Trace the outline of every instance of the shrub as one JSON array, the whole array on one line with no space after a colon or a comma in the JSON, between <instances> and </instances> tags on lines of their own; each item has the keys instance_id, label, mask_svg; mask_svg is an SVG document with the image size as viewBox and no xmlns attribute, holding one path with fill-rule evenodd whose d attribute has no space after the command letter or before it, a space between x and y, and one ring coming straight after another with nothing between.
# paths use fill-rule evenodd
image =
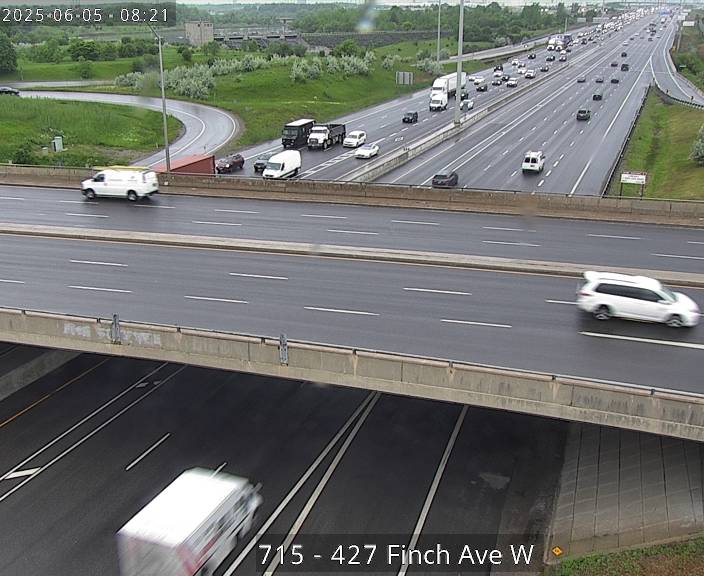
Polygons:
<instances>
[{"instance_id":1,"label":"shrub","mask_svg":"<svg viewBox=\"0 0 704 576\"><path fill-rule=\"evenodd\" d=\"M81 79L90 79L93 75L93 70L92 65L90 61L85 60L80 62L77 66L78 73Z\"/></svg>"},{"instance_id":2,"label":"shrub","mask_svg":"<svg viewBox=\"0 0 704 576\"><path fill-rule=\"evenodd\" d=\"M143 60L139 58L137 58L132 61L131 66L132 72L143 72L145 68L145 65Z\"/></svg>"},{"instance_id":3,"label":"shrub","mask_svg":"<svg viewBox=\"0 0 704 576\"><path fill-rule=\"evenodd\" d=\"M33 145L29 142L25 142L16 149L11 160L15 164L30 165L34 164L36 159L33 150Z\"/></svg>"},{"instance_id":4,"label":"shrub","mask_svg":"<svg viewBox=\"0 0 704 576\"><path fill-rule=\"evenodd\" d=\"M442 66L435 60L425 59L417 63L418 67L428 74L435 75L437 76L442 74L443 70Z\"/></svg>"},{"instance_id":5,"label":"shrub","mask_svg":"<svg viewBox=\"0 0 704 576\"><path fill-rule=\"evenodd\" d=\"M429 59L431 55L428 49L423 49L419 51L418 51L416 55L416 60L421 61Z\"/></svg>"},{"instance_id":6,"label":"shrub","mask_svg":"<svg viewBox=\"0 0 704 576\"><path fill-rule=\"evenodd\" d=\"M690 157L691 159L701 166L704 166L704 124L698 132L698 136L693 145Z\"/></svg>"}]
</instances>

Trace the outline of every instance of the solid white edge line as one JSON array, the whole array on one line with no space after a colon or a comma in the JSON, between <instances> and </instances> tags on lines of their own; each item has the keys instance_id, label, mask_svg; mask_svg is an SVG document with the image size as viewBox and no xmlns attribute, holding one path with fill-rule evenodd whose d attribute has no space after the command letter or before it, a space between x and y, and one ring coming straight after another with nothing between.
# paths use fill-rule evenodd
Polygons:
<instances>
[{"instance_id":1,"label":"solid white edge line","mask_svg":"<svg viewBox=\"0 0 704 576\"><path fill-rule=\"evenodd\" d=\"M166 433L165 435L150 447L144 452L136 459L125 468L125 471L129 471L132 468L155 449L169 437L171 433Z\"/></svg>"},{"instance_id":2,"label":"solid white edge line","mask_svg":"<svg viewBox=\"0 0 704 576\"><path fill-rule=\"evenodd\" d=\"M456 422L445 449L426 497L417 522L413 531L407 550L414 550L419 539L432 504L456 441L458 435L468 410L468 406L464 405ZM403 563L398 573L398 576L405 576L408 570L409 564Z\"/></svg>"},{"instance_id":3,"label":"solid white edge line","mask_svg":"<svg viewBox=\"0 0 704 576\"><path fill-rule=\"evenodd\" d=\"M243 224L237 223L220 222L212 221L204 221L192 220L191 222L195 224L208 225L232 226L240 226Z\"/></svg>"},{"instance_id":4,"label":"solid white edge line","mask_svg":"<svg viewBox=\"0 0 704 576\"><path fill-rule=\"evenodd\" d=\"M498 241L483 240L482 243L506 245L524 246L528 247L540 247L540 245L536 244L521 242Z\"/></svg>"},{"instance_id":5,"label":"solid white edge line","mask_svg":"<svg viewBox=\"0 0 704 576\"><path fill-rule=\"evenodd\" d=\"M441 319L441 322L456 324L481 326L503 328L508 328L508 329L512 328L512 325L491 323L487 323L481 322L460 320L450 319Z\"/></svg>"},{"instance_id":6,"label":"solid white edge line","mask_svg":"<svg viewBox=\"0 0 704 576\"><path fill-rule=\"evenodd\" d=\"M639 343L654 344L666 346L686 348L700 350L704 350L704 343L681 342L675 341L660 340L656 339L635 337L618 335L599 333L584 331L580 331L580 334L587 336L599 338L621 340Z\"/></svg>"},{"instance_id":7,"label":"solid white edge line","mask_svg":"<svg viewBox=\"0 0 704 576\"><path fill-rule=\"evenodd\" d=\"M560 300L546 299L545 301L546 303L559 304L576 305L577 303L578 302L572 301L566 301Z\"/></svg>"},{"instance_id":8,"label":"solid white edge line","mask_svg":"<svg viewBox=\"0 0 704 576\"><path fill-rule=\"evenodd\" d=\"M308 214L302 214L299 216L304 217L310 218L329 219L347 219L347 216L328 215Z\"/></svg>"},{"instance_id":9,"label":"solid white edge line","mask_svg":"<svg viewBox=\"0 0 704 576\"><path fill-rule=\"evenodd\" d=\"M663 257L676 258L685 259L704 260L704 257L694 256L669 254L657 253L650 254L659 257Z\"/></svg>"},{"instance_id":10,"label":"solid white edge line","mask_svg":"<svg viewBox=\"0 0 704 576\"><path fill-rule=\"evenodd\" d=\"M214 209L214 212L223 213L229 213L250 214L258 214L261 212L248 210L226 209Z\"/></svg>"},{"instance_id":11,"label":"solid white edge line","mask_svg":"<svg viewBox=\"0 0 704 576\"><path fill-rule=\"evenodd\" d=\"M412 224L417 225L439 226L439 223L433 222L418 221L398 220L391 220L392 223Z\"/></svg>"},{"instance_id":12,"label":"solid white edge line","mask_svg":"<svg viewBox=\"0 0 704 576\"><path fill-rule=\"evenodd\" d=\"M347 431L372 400L379 395L375 392L370 392L362 401L354 412L321 452L312 464L302 475L293 487L255 534L227 570L223 576L231 576L246 558L263 535L268 531L271 526L278 518L289 503L297 494Z\"/></svg>"},{"instance_id":13,"label":"solid white edge line","mask_svg":"<svg viewBox=\"0 0 704 576\"><path fill-rule=\"evenodd\" d=\"M231 272L227 274L231 275L230 276L251 278L260 279L284 280L288 280L288 277L267 275L251 274L245 273L241 273Z\"/></svg>"},{"instance_id":14,"label":"solid white edge line","mask_svg":"<svg viewBox=\"0 0 704 576\"><path fill-rule=\"evenodd\" d=\"M116 267L128 267L128 265L123 263L105 262L98 261L78 260L71 259L69 262L79 264L98 265Z\"/></svg>"},{"instance_id":15,"label":"solid white edge line","mask_svg":"<svg viewBox=\"0 0 704 576\"><path fill-rule=\"evenodd\" d=\"M288 532L281 549L285 552L294 540L337 467L340 463L346 452L353 441L381 395L378 391L375 396L366 408L349 434L325 472L323 476ZM264 572L264 576L271 576L279 565L280 559L283 554L276 553L272 561Z\"/></svg>"},{"instance_id":16,"label":"solid white edge line","mask_svg":"<svg viewBox=\"0 0 704 576\"><path fill-rule=\"evenodd\" d=\"M191 295L184 295L184 298L188 299L204 301L222 302L227 303L244 304L248 304L248 301L211 297Z\"/></svg>"},{"instance_id":17,"label":"solid white edge line","mask_svg":"<svg viewBox=\"0 0 704 576\"><path fill-rule=\"evenodd\" d=\"M615 235L601 234L591 234L591 233L586 236L591 237L600 238L615 239L638 240L642 240L642 238L640 237L624 236Z\"/></svg>"},{"instance_id":18,"label":"solid white edge line","mask_svg":"<svg viewBox=\"0 0 704 576\"><path fill-rule=\"evenodd\" d=\"M350 234L367 235L377 235L380 234L376 232L358 231L348 230L336 229L328 229L327 232L336 233Z\"/></svg>"},{"instance_id":19,"label":"solid white edge line","mask_svg":"<svg viewBox=\"0 0 704 576\"><path fill-rule=\"evenodd\" d=\"M358 311L341 309L325 308L320 307L304 306L304 309L314 311L338 313L354 315L375 316L379 316L379 314L365 311Z\"/></svg>"},{"instance_id":20,"label":"solid white edge line","mask_svg":"<svg viewBox=\"0 0 704 576\"><path fill-rule=\"evenodd\" d=\"M105 218L109 218L109 215L91 214L70 213L63 213L68 216L81 217Z\"/></svg>"}]
</instances>

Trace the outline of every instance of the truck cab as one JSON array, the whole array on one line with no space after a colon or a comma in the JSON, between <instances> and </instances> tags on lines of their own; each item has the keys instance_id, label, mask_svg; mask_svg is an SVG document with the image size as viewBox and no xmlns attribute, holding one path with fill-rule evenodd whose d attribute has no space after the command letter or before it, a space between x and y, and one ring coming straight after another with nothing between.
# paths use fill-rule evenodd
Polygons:
<instances>
[{"instance_id":1,"label":"truck cab","mask_svg":"<svg viewBox=\"0 0 704 576\"><path fill-rule=\"evenodd\" d=\"M448 105L448 97L446 93L438 92L432 96L429 103L429 111L435 111L446 110Z\"/></svg>"},{"instance_id":2,"label":"truck cab","mask_svg":"<svg viewBox=\"0 0 704 576\"><path fill-rule=\"evenodd\" d=\"M282 144L284 148L300 147L305 145L311 130L315 124L315 119L301 119L285 125L282 134Z\"/></svg>"}]
</instances>

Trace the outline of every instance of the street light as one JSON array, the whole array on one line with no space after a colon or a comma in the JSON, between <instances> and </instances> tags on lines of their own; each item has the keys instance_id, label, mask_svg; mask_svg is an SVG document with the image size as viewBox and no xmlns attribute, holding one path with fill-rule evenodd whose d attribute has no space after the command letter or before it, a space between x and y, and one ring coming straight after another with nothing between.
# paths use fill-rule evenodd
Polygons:
<instances>
[{"instance_id":1,"label":"street light","mask_svg":"<svg viewBox=\"0 0 704 576\"><path fill-rule=\"evenodd\" d=\"M442 0L438 0L438 15L437 38L437 61L439 64L440 60L440 44L441 38L440 34L441 18L441 4Z\"/></svg>"},{"instance_id":2,"label":"street light","mask_svg":"<svg viewBox=\"0 0 704 576\"><path fill-rule=\"evenodd\" d=\"M460 122L461 92L461 83L463 64L463 28L464 6L464 0L460 0L459 28L458 35L458 47L457 70L456 93L456 103L454 117L454 122L457 126Z\"/></svg>"},{"instance_id":3,"label":"street light","mask_svg":"<svg viewBox=\"0 0 704 576\"><path fill-rule=\"evenodd\" d=\"M165 88L163 63L162 44L162 39L150 23L146 23L158 40L159 56L160 81L161 89L163 125L163 130L165 153L165 161L167 174L171 172L169 147L167 115L166 109Z\"/></svg>"}]
</instances>

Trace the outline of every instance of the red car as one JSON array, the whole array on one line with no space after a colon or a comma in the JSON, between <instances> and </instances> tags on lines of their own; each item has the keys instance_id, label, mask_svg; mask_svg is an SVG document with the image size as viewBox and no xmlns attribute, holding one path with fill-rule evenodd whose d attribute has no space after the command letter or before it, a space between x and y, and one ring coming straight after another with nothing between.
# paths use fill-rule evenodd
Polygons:
<instances>
[{"instance_id":1,"label":"red car","mask_svg":"<svg viewBox=\"0 0 704 576\"><path fill-rule=\"evenodd\" d=\"M245 162L244 157L240 154L232 154L220 159L216 163L216 173L221 174L231 173L237 170L241 170L243 167Z\"/></svg>"}]
</instances>

